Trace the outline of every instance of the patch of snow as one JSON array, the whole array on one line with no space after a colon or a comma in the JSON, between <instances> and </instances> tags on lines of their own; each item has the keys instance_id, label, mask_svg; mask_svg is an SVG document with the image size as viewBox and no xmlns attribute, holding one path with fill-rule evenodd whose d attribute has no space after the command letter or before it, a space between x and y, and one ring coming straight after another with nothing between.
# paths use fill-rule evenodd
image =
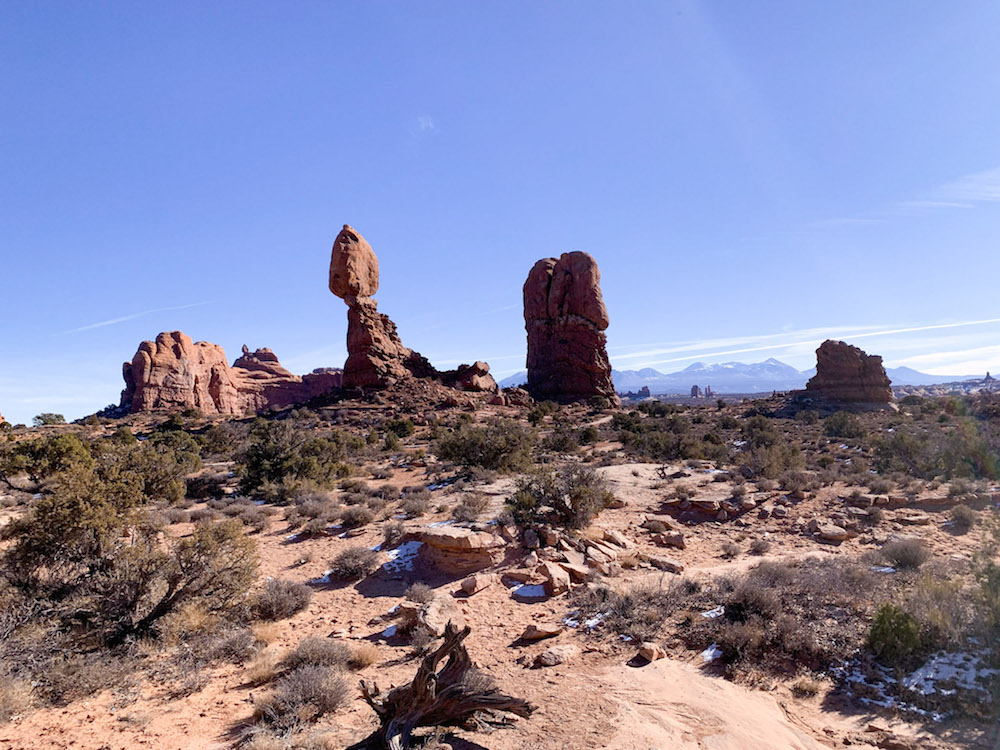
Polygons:
<instances>
[{"instance_id":1,"label":"patch of snow","mask_svg":"<svg viewBox=\"0 0 1000 750\"><path fill-rule=\"evenodd\" d=\"M328 584L332 582L332 570L327 570L322 576L316 579L310 580L309 583L316 584Z\"/></svg>"},{"instance_id":2,"label":"patch of snow","mask_svg":"<svg viewBox=\"0 0 1000 750\"><path fill-rule=\"evenodd\" d=\"M718 644L712 644L701 653L703 660L707 662L713 661L721 657L724 654Z\"/></svg>"},{"instance_id":3,"label":"patch of snow","mask_svg":"<svg viewBox=\"0 0 1000 750\"><path fill-rule=\"evenodd\" d=\"M584 628L590 630L595 628L602 623L607 613L601 613L599 614L587 619L583 623Z\"/></svg>"},{"instance_id":4,"label":"patch of snow","mask_svg":"<svg viewBox=\"0 0 1000 750\"><path fill-rule=\"evenodd\" d=\"M398 629L397 625L394 624L387 627L379 636L386 638L390 638L396 635Z\"/></svg>"},{"instance_id":5,"label":"patch of snow","mask_svg":"<svg viewBox=\"0 0 1000 750\"><path fill-rule=\"evenodd\" d=\"M434 528L447 526L452 524L455 522L452 520L444 520L446 521L441 521L430 523L428 527Z\"/></svg>"},{"instance_id":6,"label":"patch of snow","mask_svg":"<svg viewBox=\"0 0 1000 750\"><path fill-rule=\"evenodd\" d=\"M896 569L890 566L885 566L873 565L870 569L875 572L890 574L896 572Z\"/></svg>"},{"instance_id":7,"label":"patch of snow","mask_svg":"<svg viewBox=\"0 0 1000 750\"><path fill-rule=\"evenodd\" d=\"M382 567L385 571L393 573L412 569L414 560L423 544L421 541L410 541L404 543L395 549L387 552L389 559Z\"/></svg>"},{"instance_id":8,"label":"patch of snow","mask_svg":"<svg viewBox=\"0 0 1000 750\"><path fill-rule=\"evenodd\" d=\"M989 678L1000 674L1000 670L987 668L980 657L966 652L938 652L930 657L922 666L903 679L903 685L908 689L924 695L940 692L944 694L952 694L957 688L983 694L983 700L990 701L991 697L989 691L981 682ZM939 682L947 683L952 687L947 690L938 687Z\"/></svg>"},{"instance_id":9,"label":"patch of snow","mask_svg":"<svg viewBox=\"0 0 1000 750\"><path fill-rule=\"evenodd\" d=\"M719 617L723 615L725 611L724 605L721 605L709 610L701 612L701 616L708 619L714 619Z\"/></svg>"},{"instance_id":10,"label":"patch of snow","mask_svg":"<svg viewBox=\"0 0 1000 750\"><path fill-rule=\"evenodd\" d=\"M524 599L541 599L546 598L544 586L540 584L522 584L515 587L511 590L511 595Z\"/></svg>"}]
</instances>

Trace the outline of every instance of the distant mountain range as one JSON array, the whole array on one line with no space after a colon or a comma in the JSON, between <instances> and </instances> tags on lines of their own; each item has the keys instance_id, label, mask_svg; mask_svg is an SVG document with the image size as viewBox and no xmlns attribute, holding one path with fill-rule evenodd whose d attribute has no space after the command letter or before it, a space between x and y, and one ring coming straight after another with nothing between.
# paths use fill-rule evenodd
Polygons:
<instances>
[{"instance_id":1,"label":"distant mountain range","mask_svg":"<svg viewBox=\"0 0 1000 750\"><path fill-rule=\"evenodd\" d=\"M680 371L665 374L649 367L638 370L613 370L612 375L616 390L620 392L635 392L647 385L653 394L688 393L693 385L710 386L716 393L747 393L801 389L815 373L815 369L800 371L771 357L763 362L747 364L736 362L709 364L697 362ZM907 367L885 369L893 385L923 386L967 379L958 377L929 375ZM523 385L526 381L526 371L521 371L498 382L503 387Z\"/></svg>"}]
</instances>

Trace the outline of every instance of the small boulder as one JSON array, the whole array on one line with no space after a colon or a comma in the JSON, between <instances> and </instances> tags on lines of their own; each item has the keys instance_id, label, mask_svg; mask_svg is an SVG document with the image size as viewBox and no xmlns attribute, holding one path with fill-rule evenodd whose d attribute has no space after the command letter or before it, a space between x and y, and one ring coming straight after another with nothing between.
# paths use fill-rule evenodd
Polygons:
<instances>
[{"instance_id":1,"label":"small boulder","mask_svg":"<svg viewBox=\"0 0 1000 750\"><path fill-rule=\"evenodd\" d=\"M824 541L839 543L851 538L851 533L842 527L828 523L818 525L816 532L817 536Z\"/></svg>"},{"instance_id":2,"label":"small boulder","mask_svg":"<svg viewBox=\"0 0 1000 750\"><path fill-rule=\"evenodd\" d=\"M556 636L563 632L563 626L552 624L547 624L531 623L526 628L519 638L523 641L536 641Z\"/></svg>"},{"instance_id":3,"label":"small boulder","mask_svg":"<svg viewBox=\"0 0 1000 750\"><path fill-rule=\"evenodd\" d=\"M570 644L563 644L549 647L535 658L534 665L538 667L550 667L565 663L577 657L581 652L578 646Z\"/></svg>"},{"instance_id":4,"label":"small boulder","mask_svg":"<svg viewBox=\"0 0 1000 750\"><path fill-rule=\"evenodd\" d=\"M666 651L657 643L647 641L640 644L638 656L649 662L655 661L666 657Z\"/></svg>"},{"instance_id":5,"label":"small boulder","mask_svg":"<svg viewBox=\"0 0 1000 750\"><path fill-rule=\"evenodd\" d=\"M496 575L479 573L467 577L462 581L460 585L463 592L468 595L472 595L479 592L496 582Z\"/></svg>"}]
</instances>

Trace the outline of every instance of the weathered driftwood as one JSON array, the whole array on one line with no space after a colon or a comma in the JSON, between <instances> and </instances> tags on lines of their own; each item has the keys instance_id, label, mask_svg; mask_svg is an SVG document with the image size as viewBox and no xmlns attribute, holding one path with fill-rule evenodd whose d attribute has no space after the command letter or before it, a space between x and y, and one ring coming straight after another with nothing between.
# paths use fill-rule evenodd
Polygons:
<instances>
[{"instance_id":1,"label":"weathered driftwood","mask_svg":"<svg viewBox=\"0 0 1000 750\"><path fill-rule=\"evenodd\" d=\"M459 631L449 621L442 645L434 652L425 656L411 684L394 688L382 698L377 685L361 681L362 696L379 717L381 727L364 740L352 746L347 750L404 750L411 747L413 729L418 727L471 726L487 729L490 724L505 723L497 718L503 711L527 719L536 707L526 701L500 693L488 679L476 672L463 642L471 631L467 626ZM438 673L437 667L446 656L448 661Z\"/></svg>"}]
</instances>

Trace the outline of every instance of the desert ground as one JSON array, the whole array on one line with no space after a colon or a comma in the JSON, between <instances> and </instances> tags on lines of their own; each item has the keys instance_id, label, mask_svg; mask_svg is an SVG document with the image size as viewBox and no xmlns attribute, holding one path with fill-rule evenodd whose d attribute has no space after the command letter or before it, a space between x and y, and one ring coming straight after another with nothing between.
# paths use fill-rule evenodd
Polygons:
<instances>
[{"instance_id":1,"label":"desert ground","mask_svg":"<svg viewBox=\"0 0 1000 750\"><path fill-rule=\"evenodd\" d=\"M533 705L529 718L507 717L500 726L428 727L417 732L425 747L506 750L525 748L948 748L993 746L997 655L977 570L991 549L998 486L937 460L948 445L903 455L894 434L952 435L978 406L914 397L896 408L852 416L779 416L781 399L675 406L652 401L610 409L607 404L496 406L470 394L449 405L411 387L330 401L254 419L208 418L197 412L87 419L84 424L8 430L2 517L5 555L18 545L17 524L58 478L15 471L10 455L70 434L89 445L139 436L138 451L165 445L197 454L197 468L183 473L183 490L140 507L162 547L193 537L199 526L237 518L259 561L251 584L220 608L192 599L134 638L79 647L64 622L23 610L13 584L2 590L8 612L0 661L8 679L0 694L0 748L343 748L362 741L379 723L360 693L359 679L386 688L408 684L450 620L469 627L467 654L497 691ZM342 446L334 469L290 463L250 486L267 449L305 451L310 439L334 436ZM288 676L303 666L324 670L331 705L273 701ZM888 602L916 624L919 642L889 647L871 635L877 613ZM274 580L295 585L296 606L262 615L261 594ZM574 516L550 507L541 477L569 477ZM335 560L347 549L369 551L356 571Z\"/></svg>"}]
</instances>

